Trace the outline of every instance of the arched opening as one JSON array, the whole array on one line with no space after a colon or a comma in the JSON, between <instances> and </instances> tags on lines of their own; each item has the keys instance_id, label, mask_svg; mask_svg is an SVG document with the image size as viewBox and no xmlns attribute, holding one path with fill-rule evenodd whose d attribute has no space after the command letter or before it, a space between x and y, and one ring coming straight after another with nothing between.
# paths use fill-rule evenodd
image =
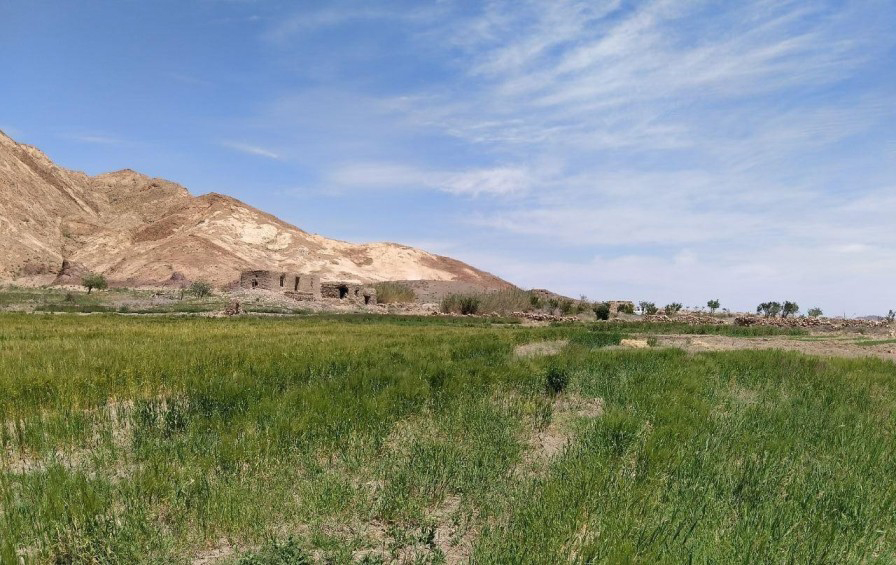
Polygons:
<instances>
[{"instance_id":1,"label":"arched opening","mask_svg":"<svg viewBox=\"0 0 896 565\"><path fill-rule=\"evenodd\" d=\"M366 305L370 304L371 296L369 295L364 295L364 304Z\"/></svg>"},{"instance_id":2,"label":"arched opening","mask_svg":"<svg viewBox=\"0 0 896 565\"><path fill-rule=\"evenodd\" d=\"M344 299L347 295L349 291L348 287L343 285L339 287L339 297L340 299Z\"/></svg>"}]
</instances>

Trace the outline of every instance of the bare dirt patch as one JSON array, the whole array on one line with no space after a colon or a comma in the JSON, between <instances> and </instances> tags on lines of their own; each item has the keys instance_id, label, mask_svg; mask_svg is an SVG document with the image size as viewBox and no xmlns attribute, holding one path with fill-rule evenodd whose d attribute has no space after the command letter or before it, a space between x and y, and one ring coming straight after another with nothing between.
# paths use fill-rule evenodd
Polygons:
<instances>
[{"instance_id":1,"label":"bare dirt patch","mask_svg":"<svg viewBox=\"0 0 896 565\"><path fill-rule=\"evenodd\" d=\"M710 335L666 335L657 337L657 345L680 348L690 353L739 350L765 350L772 349L801 352L810 355L853 358L874 357L896 362L896 343L886 343L871 345L863 345L859 343L863 336L814 336L809 339L776 336L766 337L734 337Z\"/></svg>"},{"instance_id":2,"label":"bare dirt patch","mask_svg":"<svg viewBox=\"0 0 896 565\"><path fill-rule=\"evenodd\" d=\"M574 420L584 418L597 418L603 413L603 401L599 398L588 399L575 394L559 395L553 404L550 421L544 429L534 431L527 440L529 448L525 454L517 471L523 474L537 474L540 470L544 470L549 462L563 451L572 438L574 430Z\"/></svg>"}]
</instances>

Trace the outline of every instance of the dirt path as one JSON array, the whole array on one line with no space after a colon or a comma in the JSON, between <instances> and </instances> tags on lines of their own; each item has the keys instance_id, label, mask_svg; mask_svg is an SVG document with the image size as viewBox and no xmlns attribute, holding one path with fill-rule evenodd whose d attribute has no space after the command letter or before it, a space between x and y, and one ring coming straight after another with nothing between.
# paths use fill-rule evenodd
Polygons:
<instances>
[{"instance_id":1,"label":"dirt path","mask_svg":"<svg viewBox=\"0 0 896 565\"><path fill-rule=\"evenodd\" d=\"M842 336L799 338L775 336L750 338L709 335L664 335L656 337L658 346L676 347L692 353L715 351L775 349L799 352L812 355L855 358L864 357L875 357L896 362L896 340L892 340L888 343L869 345L860 344L861 340L866 339L861 336Z\"/></svg>"}]
</instances>

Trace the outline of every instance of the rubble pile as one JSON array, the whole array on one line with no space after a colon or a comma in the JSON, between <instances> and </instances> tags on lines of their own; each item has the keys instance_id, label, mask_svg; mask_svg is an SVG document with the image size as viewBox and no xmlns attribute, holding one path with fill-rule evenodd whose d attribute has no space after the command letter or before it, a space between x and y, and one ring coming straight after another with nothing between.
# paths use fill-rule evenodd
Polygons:
<instances>
[{"instance_id":1,"label":"rubble pile","mask_svg":"<svg viewBox=\"0 0 896 565\"><path fill-rule=\"evenodd\" d=\"M516 318L542 322L575 322L580 319L575 316L568 316L556 315L540 312L514 312L510 315Z\"/></svg>"},{"instance_id":2,"label":"rubble pile","mask_svg":"<svg viewBox=\"0 0 896 565\"><path fill-rule=\"evenodd\" d=\"M831 331L854 329L865 329L888 328L891 324L885 320L846 319L840 318L805 317L787 318L746 315L734 318L734 324L740 326L767 326L787 328L810 328Z\"/></svg>"},{"instance_id":3,"label":"rubble pile","mask_svg":"<svg viewBox=\"0 0 896 565\"><path fill-rule=\"evenodd\" d=\"M696 312L681 312L672 316L662 313L643 316L643 321L654 323L681 323L689 325L722 325L726 323L725 319L716 317L708 314Z\"/></svg>"}]
</instances>

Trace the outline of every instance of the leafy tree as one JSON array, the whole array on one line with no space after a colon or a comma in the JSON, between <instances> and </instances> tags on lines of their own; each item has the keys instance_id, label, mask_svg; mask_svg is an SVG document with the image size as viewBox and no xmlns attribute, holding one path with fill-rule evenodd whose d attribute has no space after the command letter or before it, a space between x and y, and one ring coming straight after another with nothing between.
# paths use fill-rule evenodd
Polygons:
<instances>
[{"instance_id":1,"label":"leafy tree","mask_svg":"<svg viewBox=\"0 0 896 565\"><path fill-rule=\"evenodd\" d=\"M808 316L811 317L815 318L823 316L823 310L817 307L813 307L808 310Z\"/></svg>"},{"instance_id":2,"label":"leafy tree","mask_svg":"<svg viewBox=\"0 0 896 565\"><path fill-rule=\"evenodd\" d=\"M782 310L782 317L786 318L789 316L795 315L800 311L798 304L794 302L790 301L785 301Z\"/></svg>"},{"instance_id":3,"label":"leafy tree","mask_svg":"<svg viewBox=\"0 0 896 565\"><path fill-rule=\"evenodd\" d=\"M621 313L630 314L634 314L634 304L627 302L619 305L617 311Z\"/></svg>"},{"instance_id":4,"label":"leafy tree","mask_svg":"<svg viewBox=\"0 0 896 565\"><path fill-rule=\"evenodd\" d=\"M757 307L757 313L761 313L767 318L772 317L776 317L782 311L782 307L780 303L772 301L773 302L765 302L761 304Z\"/></svg>"},{"instance_id":5,"label":"leafy tree","mask_svg":"<svg viewBox=\"0 0 896 565\"><path fill-rule=\"evenodd\" d=\"M197 280L190 285L189 289L189 293L199 298L208 297L212 292L212 286L208 282Z\"/></svg>"},{"instance_id":6,"label":"leafy tree","mask_svg":"<svg viewBox=\"0 0 896 565\"><path fill-rule=\"evenodd\" d=\"M608 303L604 302L597 302L599 303L594 303L593 308L595 315L598 320L609 320L610 316L610 308Z\"/></svg>"},{"instance_id":7,"label":"leafy tree","mask_svg":"<svg viewBox=\"0 0 896 565\"><path fill-rule=\"evenodd\" d=\"M896 311L895 311L891 309L886 317L888 322L892 323L896 318Z\"/></svg>"},{"instance_id":8,"label":"leafy tree","mask_svg":"<svg viewBox=\"0 0 896 565\"><path fill-rule=\"evenodd\" d=\"M673 303L668 304L664 307L664 311L666 315L671 316L677 314L683 307L681 303L677 303L673 302Z\"/></svg>"},{"instance_id":9,"label":"leafy tree","mask_svg":"<svg viewBox=\"0 0 896 565\"><path fill-rule=\"evenodd\" d=\"M652 315L657 313L658 309L653 302L642 301L638 303L642 315Z\"/></svg>"},{"instance_id":10,"label":"leafy tree","mask_svg":"<svg viewBox=\"0 0 896 565\"><path fill-rule=\"evenodd\" d=\"M106 279L102 274L96 273L87 273L82 278L82 285L88 289L88 294L90 294L94 288L98 290L103 290L107 288L108 284Z\"/></svg>"},{"instance_id":11,"label":"leafy tree","mask_svg":"<svg viewBox=\"0 0 896 565\"><path fill-rule=\"evenodd\" d=\"M720 309L720 303L719 299L712 299L707 302L707 306L710 310L710 313L713 314L719 307Z\"/></svg>"}]
</instances>

